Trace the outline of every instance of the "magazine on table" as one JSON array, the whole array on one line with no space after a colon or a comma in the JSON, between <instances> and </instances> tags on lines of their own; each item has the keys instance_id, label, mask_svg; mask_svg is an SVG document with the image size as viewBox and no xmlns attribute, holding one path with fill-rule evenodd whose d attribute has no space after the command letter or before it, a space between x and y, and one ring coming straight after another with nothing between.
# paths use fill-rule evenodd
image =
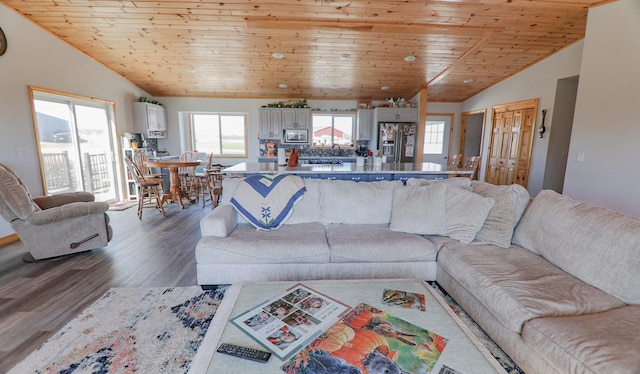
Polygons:
<instances>
[{"instance_id":1,"label":"magazine on table","mask_svg":"<svg viewBox=\"0 0 640 374\"><path fill-rule=\"evenodd\" d=\"M347 314L339 321L284 363L281 369L288 374L331 373L359 373L366 374L389 373L431 373L437 361L448 343L448 339L396 317L369 305L361 303Z\"/></svg>"},{"instance_id":2,"label":"magazine on table","mask_svg":"<svg viewBox=\"0 0 640 374\"><path fill-rule=\"evenodd\" d=\"M232 322L250 336L284 361L334 324L351 309L351 307L301 284L292 287L234 318Z\"/></svg>"}]
</instances>

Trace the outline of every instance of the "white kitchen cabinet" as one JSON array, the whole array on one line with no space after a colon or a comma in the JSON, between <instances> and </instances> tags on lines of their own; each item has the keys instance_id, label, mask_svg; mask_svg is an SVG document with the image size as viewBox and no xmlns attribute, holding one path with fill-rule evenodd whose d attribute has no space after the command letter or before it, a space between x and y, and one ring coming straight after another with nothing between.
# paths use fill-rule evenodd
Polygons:
<instances>
[{"instance_id":1,"label":"white kitchen cabinet","mask_svg":"<svg viewBox=\"0 0 640 374\"><path fill-rule=\"evenodd\" d=\"M372 140L374 136L374 132L373 109L359 109L357 112L357 140Z\"/></svg>"},{"instance_id":2,"label":"white kitchen cabinet","mask_svg":"<svg viewBox=\"0 0 640 374\"><path fill-rule=\"evenodd\" d=\"M282 138L282 109L278 108L260 108L259 127L259 138L262 139L278 139L278 140Z\"/></svg>"},{"instance_id":3,"label":"white kitchen cabinet","mask_svg":"<svg viewBox=\"0 0 640 374\"><path fill-rule=\"evenodd\" d=\"M311 109L301 109L285 108L281 109L282 113L282 129L308 129L311 121Z\"/></svg>"},{"instance_id":4,"label":"white kitchen cabinet","mask_svg":"<svg viewBox=\"0 0 640 374\"><path fill-rule=\"evenodd\" d=\"M165 109L160 105L153 104L146 102L133 102L133 112L134 128L138 131L142 133L148 138L167 138L167 122Z\"/></svg>"},{"instance_id":5,"label":"white kitchen cabinet","mask_svg":"<svg viewBox=\"0 0 640 374\"><path fill-rule=\"evenodd\" d=\"M376 118L375 122L417 122L419 118L419 113L418 108L374 108L375 118Z\"/></svg>"}]
</instances>

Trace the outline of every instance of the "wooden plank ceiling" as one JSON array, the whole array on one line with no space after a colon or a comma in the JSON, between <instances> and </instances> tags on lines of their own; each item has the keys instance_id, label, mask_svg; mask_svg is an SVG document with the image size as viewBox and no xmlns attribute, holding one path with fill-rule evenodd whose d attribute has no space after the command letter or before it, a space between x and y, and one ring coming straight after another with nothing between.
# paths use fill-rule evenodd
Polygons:
<instances>
[{"instance_id":1,"label":"wooden plank ceiling","mask_svg":"<svg viewBox=\"0 0 640 374\"><path fill-rule=\"evenodd\" d=\"M388 97L411 97L427 86L429 101L462 101L584 37L588 8L610 0L315 0L129 0L1 0L4 4L113 70L154 96L337 99L365 99L382 100ZM282 59L273 58L272 53L284 54ZM405 62L406 56L415 56L415 61Z\"/></svg>"}]
</instances>

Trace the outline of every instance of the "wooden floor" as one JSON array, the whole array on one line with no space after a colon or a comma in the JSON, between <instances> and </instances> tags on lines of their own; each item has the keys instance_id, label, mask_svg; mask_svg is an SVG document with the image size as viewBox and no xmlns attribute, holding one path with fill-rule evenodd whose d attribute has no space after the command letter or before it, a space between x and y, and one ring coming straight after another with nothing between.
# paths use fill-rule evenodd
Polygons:
<instances>
[{"instance_id":1,"label":"wooden floor","mask_svg":"<svg viewBox=\"0 0 640 374\"><path fill-rule=\"evenodd\" d=\"M109 211L114 237L107 247L79 254L61 261L41 263L24 263L21 257L27 252L21 242L14 243L0 247L0 373L4 373L24 358L89 305L112 287L155 287L196 285L196 275L194 249L200 236L199 219L211 211L210 204L203 208L200 204L190 205L181 210L178 204L166 204L166 218L154 209L145 209L142 221L138 220L135 207L122 211Z\"/></svg>"}]
</instances>

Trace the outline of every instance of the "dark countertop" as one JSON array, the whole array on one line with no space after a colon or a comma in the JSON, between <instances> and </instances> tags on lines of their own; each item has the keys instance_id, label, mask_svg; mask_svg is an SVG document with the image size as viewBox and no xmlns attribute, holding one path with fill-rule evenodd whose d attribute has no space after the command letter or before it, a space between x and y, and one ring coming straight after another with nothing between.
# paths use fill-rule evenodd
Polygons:
<instances>
[{"instance_id":1,"label":"dark countertop","mask_svg":"<svg viewBox=\"0 0 640 374\"><path fill-rule=\"evenodd\" d=\"M296 167L281 166L273 162L243 162L222 170L223 173L232 174L307 174L330 173L361 174L375 174L379 173L398 174L472 174L471 170L466 169L448 168L448 166L434 163L384 163L380 166L357 166L356 163L346 162L338 165L332 164L319 165L315 164L301 164Z\"/></svg>"}]
</instances>

